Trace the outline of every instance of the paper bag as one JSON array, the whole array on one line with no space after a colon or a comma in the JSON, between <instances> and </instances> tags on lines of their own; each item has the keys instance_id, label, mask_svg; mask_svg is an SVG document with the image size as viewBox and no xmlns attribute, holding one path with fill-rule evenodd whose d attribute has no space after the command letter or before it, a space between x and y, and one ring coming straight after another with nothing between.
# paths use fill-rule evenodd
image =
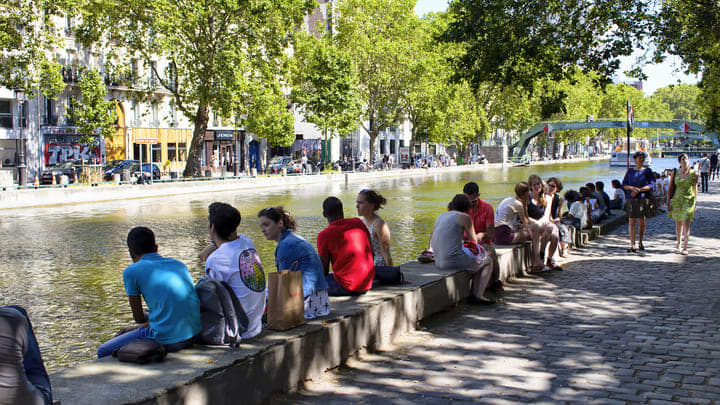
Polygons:
<instances>
[{"instance_id":1,"label":"paper bag","mask_svg":"<svg viewBox=\"0 0 720 405\"><path fill-rule=\"evenodd\" d=\"M275 330L286 330L300 325L304 323L304 303L302 279L302 275L301 271L292 271L285 270L275 273L269 273L267 328Z\"/></svg>"}]
</instances>

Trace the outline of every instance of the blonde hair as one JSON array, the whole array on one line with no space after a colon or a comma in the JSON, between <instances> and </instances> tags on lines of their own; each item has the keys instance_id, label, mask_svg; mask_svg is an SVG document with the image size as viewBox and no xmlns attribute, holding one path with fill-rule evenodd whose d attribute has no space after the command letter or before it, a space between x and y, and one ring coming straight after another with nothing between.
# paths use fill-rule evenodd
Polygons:
<instances>
[{"instance_id":1,"label":"blonde hair","mask_svg":"<svg viewBox=\"0 0 720 405\"><path fill-rule=\"evenodd\" d=\"M539 205L545 207L547 206L547 202L545 196L545 186L542 180L538 175L534 174L531 174L528 179L528 183L530 186L531 194L533 189L531 185L535 182L539 182L542 187L541 188L540 197L539 195L538 201Z\"/></svg>"}]
</instances>

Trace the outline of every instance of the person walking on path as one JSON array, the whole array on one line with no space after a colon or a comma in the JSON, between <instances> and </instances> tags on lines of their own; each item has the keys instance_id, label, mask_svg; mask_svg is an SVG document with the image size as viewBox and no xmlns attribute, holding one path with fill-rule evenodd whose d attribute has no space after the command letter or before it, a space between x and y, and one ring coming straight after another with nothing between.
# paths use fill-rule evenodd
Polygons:
<instances>
[{"instance_id":1,"label":"person walking on path","mask_svg":"<svg viewBox=\"0 0 720 405\"><path fill-rule=\"evenodd\" d=\"M694 219L694 214L696 210L696 204L698 188L697 175L689 166L688 161L688 157L684 152L678 156L680 167L672 173L670 189L668 195L669 202L668 207L668 215L676 222L676 244L675 251L684 255L688 255L687 245L690 232L690 224Z\"/></svg>"},{"instance_id":2,"label":"person walking on path","mask_svg":"<svg viewBox=\"0 0 720 405\"><path fill-rule=\"evenodd\" d=\"M651 190L654 188L654 176L651 169L643 167L645 159L644 153L637 151L633 156L635 167L628 168L622 183L624 189L626 194L626 208L629 220L629 231L630 247L627 252L636 253L635 243L637 238L639 250L644 250L643 240L646 226L646 219L648 215L649 207L649 198ZM638 229L636 233L636 225Z\"/></svg>"},{"instance_id":3,"label":"person walking on path","mask_svg":"<svg viewBox=\"0 0 720 405\"><path fill-rule=\"evenodd\" d=\"M705 154L703 158L700 162L701 184L701 192L706 193L708 192L708 184L710 169L711 164L707 154Z\"/></svg>"},{"instance_id":4,"label":"person walking on path","mask_svg":"<svg viewBox=\"0 0 720 405\"><path fill-rule=\"evenodd\" d=\"M709 180L715 180L718 176L718 154L719 153L715 152L709 157L710 163L710 173L711 179Z\"/></svg>"}]
</instances>

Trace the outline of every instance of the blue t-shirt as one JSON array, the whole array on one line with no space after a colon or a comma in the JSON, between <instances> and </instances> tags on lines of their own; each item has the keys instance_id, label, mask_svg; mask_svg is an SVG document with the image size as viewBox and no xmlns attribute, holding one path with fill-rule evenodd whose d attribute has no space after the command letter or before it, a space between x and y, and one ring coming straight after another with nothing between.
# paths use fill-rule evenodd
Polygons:
<instances>
[{"instance_id":1,"label":"blue t-shirt","mask_svg":"<svg viewBox=\"0 0 720 405\"><path fill-rule=\"evenodd\" d=\"M142 295L149 309L149 326L153 339L162 344L168 344L177 343L188 339L201 332L200 305L193 281L187 267L181 262L177 260L163 257L156 253L149 253L142 256L140 260L127 267L123 273L123 279L126 292L128 296L138 296Z\"/></svg>"},{"instance_id":2,"label":"blue t-shirt","mask_svg":"<svg viewBox=\"0 0 720 405\"><path fill-rule=\"evenodd\" d=\"M307 240L296 234L291 230L286 230L282 235L278 243L275 253L275 261L278 271L285 270L298 270L302 271L303 293L306 297L318 291L327 289L328 285L325 279L322 263L317 253L314 248Z\"/></svg>"},{"instance_id":3,"label":"blue t-shirt","mask_svg":"<svg viewBox=\"0 0 720 405\"><path fill-rule=\"evenodd\" d=\"M654 187L655 180L652 170L648 168L644 168L641 170L636 170L633 168L629 168L626 173L622 183L623 188L627 185L639 188L649 186L651 191ZM650 192L639 193L633 198L630 191L624 190L627 199L637 198L636 199L649 197Z\"/></svg>"}]
</instances>

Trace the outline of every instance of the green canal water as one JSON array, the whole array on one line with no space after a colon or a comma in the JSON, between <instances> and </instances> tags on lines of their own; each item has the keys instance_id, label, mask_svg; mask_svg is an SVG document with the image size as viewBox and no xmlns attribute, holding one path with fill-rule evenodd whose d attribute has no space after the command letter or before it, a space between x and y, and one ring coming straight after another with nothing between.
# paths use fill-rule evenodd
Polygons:
<instances>
[{"instance_id":1,"label":"green canal water","mask_svg":"<svg viewBox=\"0 0 720 405\"><path fill-rule=\"evenodd\" d=\"M551 176L560 177L567 189L576 188L590 180L604 180L609 191L611 178L622 179L624 168L609 168L608 161L580 163L451 172L431 171L426 175L354 182L281 187L265 190L253 190L139 200L129 200L58 207L6 211L0 218L0 248L4 257L0 264L0 305L17 304L27 308L35 328L47 367L51 371L94 359L97 346L132 320L122 283L122 270L131 263L125 243L126 234L133 226L146 225L155 231L160 254L185 262L196 280L204 268L196 254L207 244L207 206L214 201L228 202L239 209L243 217L239 231L254 241L267 271L274 271L274 242L266 241L259 230L256 212L268 206L283 205L297 219L298 233L315 245L316 236L327 224L321 213L321 203L326 196L335 195L345 203L345 217L357 216L354 202L358 191L364 188L373 188L385 196L389 203L380 213L388 222L392 232L391 254L397 264L410 261L425 248L436 217L445 210L448 202L469 180L480 184L481 196L495 207L505 197L512 195L514 184L535 172L544 179ZM652 166L657 169L674 166L674 159L656 159Z\"/></svg>"}]
</instances>

